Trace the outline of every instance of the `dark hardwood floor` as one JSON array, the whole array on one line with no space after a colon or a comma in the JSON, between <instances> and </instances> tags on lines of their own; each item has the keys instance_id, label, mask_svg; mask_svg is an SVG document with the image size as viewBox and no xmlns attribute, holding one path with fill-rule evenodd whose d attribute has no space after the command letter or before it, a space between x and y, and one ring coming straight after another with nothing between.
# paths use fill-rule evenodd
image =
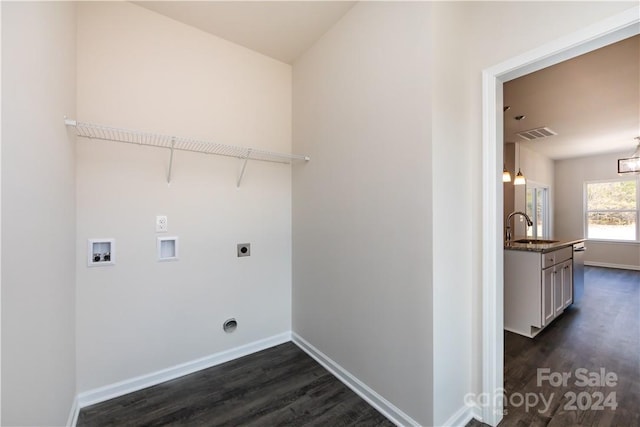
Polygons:
<instances>
[{"instance_id":1,"label":"dark hardwood floor","mask_svg":"<svg viewBox=\"0 0 640 427\"><path fill-rule=\"evenodd\" d=\"M76 426L307 426L379 426L390 427L394 425L292 343L286 343L239 359L152 387L82 409Z\"/></svg>"},{"instance_id":2,"label":"dark hardwood floor","mask_svg":"<svg viewBox=\"0 0 640 427\"><path fill-rule=\"evenodd\" d=\"M505 365L506 413L500 427L551 426L640 426L640 272L589 267L585 271L585 293L583 299L572 306L534 339L505 332ZM192 426L308 426L393 426L390 422L293 344L287 343L237 360L83 409L80 414L77 426L187 425ZM591 376L605 372L616 376L615 385L581 385L578 369ZM550 375L570 375L565 385L552 386L546 379L539 384L538 369L547 369ZM618 407L611 409L612 400L600 400L599 393L605 398L613 393ZM519 396L529 400L530 405L520 404ZM474 427L484 425L473 420L467 426Z\"/></svg>"},{"instance_id":3,"label":"dark hardwood floor","mask_svg":"<svg viewBox=\"0 0 640 427\"><path fill-rule=\"evenodd\" d=\"M585 267L585 296L570 307L546 329L532 340L509 332L505 332L505 366L506 414L499 426L640 426L640 271ZM566 380L551 384L538 369L546 369L554 378L558 375L570 375ZM589 380L606 379L608 374L608 385L582 380L585 375ZM528 397L531 405L520 404L519 396ZM535 396L540 401L534 406ZM618 406L613 409L614 398Z\"/></svg>"}]
</instances>

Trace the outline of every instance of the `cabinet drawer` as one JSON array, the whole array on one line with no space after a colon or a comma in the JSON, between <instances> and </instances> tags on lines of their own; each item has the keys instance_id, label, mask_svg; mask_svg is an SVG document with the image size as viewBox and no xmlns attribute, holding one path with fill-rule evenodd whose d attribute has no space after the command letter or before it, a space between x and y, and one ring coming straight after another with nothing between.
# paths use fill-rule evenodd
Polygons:
<instances>
[{"instance_id":1,"label":"cabinet drawer","mask_svg":"<svg viewBox=\"0 0 640 427\"><path fill-rule=\"evenodd\" d=\"M555 251L549 252L542 254L543 258L542 263L542 268L546 268L567 260L571 259L573 250L572 245Z\"/></svg>"}]
</instances>

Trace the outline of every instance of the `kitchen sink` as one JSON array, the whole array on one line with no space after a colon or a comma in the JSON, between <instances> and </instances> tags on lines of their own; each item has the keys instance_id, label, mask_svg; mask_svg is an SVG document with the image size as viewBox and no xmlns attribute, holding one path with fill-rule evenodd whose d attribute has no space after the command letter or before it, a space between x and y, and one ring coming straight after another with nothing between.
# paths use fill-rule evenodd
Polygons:
<instances>
[{"instance_id":1,"label":"kitchen sink","mask_svg":"<svg viewBox=\"0 0 640 427\"><path fill-rule=\"evenodd\" d=\"M554 243L558 242L558 240L554 240L536 239L518 239L520 240L515 240L514 243L538 244L545 244Z\"/></svg>"}]
</instances>

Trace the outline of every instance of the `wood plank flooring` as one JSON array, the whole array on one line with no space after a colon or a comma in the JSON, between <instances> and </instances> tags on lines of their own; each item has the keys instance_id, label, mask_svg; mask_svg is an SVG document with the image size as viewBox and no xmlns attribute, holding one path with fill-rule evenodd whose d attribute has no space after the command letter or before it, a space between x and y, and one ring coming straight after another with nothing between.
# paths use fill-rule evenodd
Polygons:
<instances>
[{"instance_id":1,"label":"wood plank flooring","mask_svg":"<svg viewBox=\"0 0 640 427\"><path fill-rule=\"evenodd\" d=\"M286 343L233 361L133 393L82 409L79 416L77 426L272 426L371 426L390 427L394 425L292 343Z\"/></svg>"},{"instance_id":2,"label":"wood plank flooring","mask_svg":"<svg viewBox=\"0 0 640 427\"><path fill-rule=\"evenodd\" d=\"M533 340L505 331L505 365L506 413L499 427L523 426L640 426L640 272L635 271L590 267L585 267L585 293L583 299L573 305ZM584 385L576 371L579 367L585 369L589 376L602 370L616 374L616 386ZM546 379L539 383L537 372L538 368L548 368L550 372L571 374L564 385L552 386ZM601 392L604 397L614 392L618 407L614 410L604 405L596 405ZM520 399L517 395L529 398L534 403L534 395L538 395L539 403L526 408L526 404L518 405ZM550 403L547 408L541 399L541 393ZM478 426L482 424L475 421L468 426ZM572 403L572 393L578 398Z\"/></svg>"},{"instance_id":3,"label":"wood plank flooring","mask_svg":"<svg viewBox=\"0 0 640 427\"><path fill-rule=\"evenodd\" d=\"M583 299L575 304L533 340L505 332L505 388L507 392L506 414L500 427L551 426L640 426L640 272L589 267L585 271L585 293ZM393 426L390 422L293 344L287 343L225 364L83 409L80 413L78 426L139 426L143 425L196 426ZM617 408L568 410L566 392L585 396L581 403L595 403L594 394L615 392ZM617 375L616 387L587 386L583 387L576 385L575 371L584 367L590 374L602 368ZM550 372L571 373L566 386L551 387L546 380L538 387L537 368L548 368ZM508 402L517 395L541 395L552 402L547 409L542 402L529 408ZM478 421L472 421L467 426L482 426Z\"/></svg>"}]
</instances>

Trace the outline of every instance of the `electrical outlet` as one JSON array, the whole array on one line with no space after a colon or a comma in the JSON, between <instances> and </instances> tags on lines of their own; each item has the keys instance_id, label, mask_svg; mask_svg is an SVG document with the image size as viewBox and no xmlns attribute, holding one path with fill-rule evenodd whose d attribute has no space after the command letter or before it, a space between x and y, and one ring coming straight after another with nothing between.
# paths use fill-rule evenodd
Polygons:
<instances>
[{"instance_id":1,"label":"electrical outlet","mask_svg":"<svg viewBox=\"0 0 640 427\"><path fill-rule=\"evenodd\" d=\"M237 244L237 257L245 257L250 256L250 243L244 243L240 244Z\"/></svg>"},{"instance_id":2,"label":"electrical outlet","mask_svg":"<svg viewBox=\"0 0 640 427\"><path fill-rule=\"evenodd\" d=\"M168 228L168 223L167 216L156 216L156 232L167 232Z\"/></svg>"}]
</instances>

